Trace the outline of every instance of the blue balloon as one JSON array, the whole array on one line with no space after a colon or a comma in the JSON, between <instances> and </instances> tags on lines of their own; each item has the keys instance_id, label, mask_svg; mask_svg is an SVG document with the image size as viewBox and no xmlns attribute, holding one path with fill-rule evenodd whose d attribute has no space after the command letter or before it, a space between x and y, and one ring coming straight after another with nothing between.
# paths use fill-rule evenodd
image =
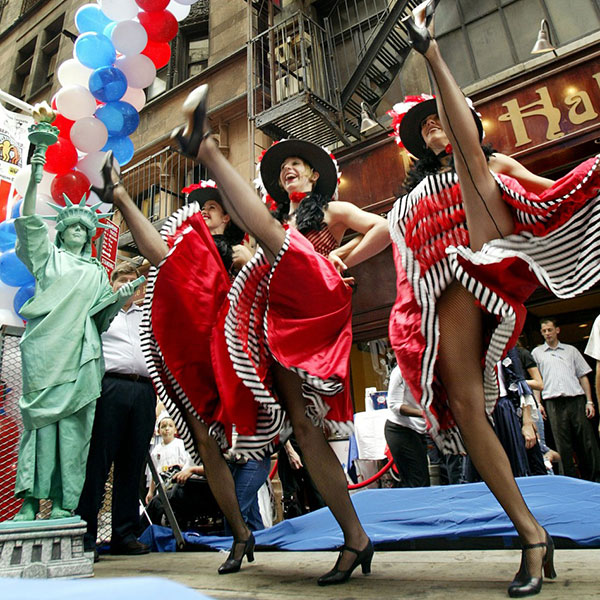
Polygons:
<instances>
[{"instance_id":1,"label":"blue balloon","mask_svg":"<svg viewBox=\"0 0 600 600\"><path fill-rule=\"evenodd\" d=\"M103 31L101 31L106 37L112 40L112 33L115 28L117 24L117 22L111 21L105 27Z\"/></svg>"},{"instance_id":2,"label":"blue balloon","mask_svg":"<svg viewBox=\"0 0 600 600\"><path fill-rule=\"evenodd\" d=\"M101 10L99 6L94 4L89 4L81 7L77 12L75 16L75 24L79 32L82 33L91 32L102 33L105 27L112 22Z\"/></svg>"},{"instance_id":3,"label":"blue balloon","mask_svg":"<svg viewBox=\"0 0 600 600\"><path fill-rule=\"evenodd\" d=\"M120 137L127 136L134 132L137 128L139 124L139 115L136 109L131 104L121 101L110 102L98 108L95 113L96 118L104 123L108 131L109 136L116 136Z\"/></svg>"},{"instance_id":4,"label":"blue balloon","mask_svg":"<svg viewBox=\"0 0 600 600\"><path fill-rule=\"evenodd\" d=\"M7 250L14 249L17 237L13 219L5 221L0 222L0 252L4 252Z\"/></svg>"},{"instance_id":5,"label":"blue balloon","mask_svg":"<svg viewBox=\"0 0 600 600\"><path fill-rule=\"evenodd\" d=\"M16 293L13 300L13 305L14 309L17 314L21 319L25 320L23 316L20 313L20 311L25 302L30 299L34 295L35 291L35 284L31 284L20 287Z\"/></svg>"},{"instance_id":6,"label":"blue balloon","mask_svg":"<svg viewBox=\"0 0 600 600\"><path fill-rule=\"evenodd\" d=\"M23 199L21 199L13 205L11 213L11 218L15 219L21 216L21 210Z\"/></svg>"},{"instance_id":7,"label":"blue balloon","mask_svg":"<svg viewBox=\"0 0 600 600\"><path fill-rule=\"evenodd\" d=\"M95 97L102 102L107 103L118 101L125 93L127 89L127 80L125 75L119 68L106 66L93 71L89 79L89 90Z\"/></svg>"},{"instance_id":8,"label":"blue balloon","mask_svg":"<svg viewBox=\"0 0 600 600\"><path fill-rule=\"evenodd\" d=\"M80 35L75 42L75 56L83 65L89 68L96 69L105 66L110 66L116 59L116 51L110 39L103 35L95 32L88 32Z\"/></svg>"},{"instance_id":9,"label":"blue balloon","mask_svg":"<svg viewBox=\"0 0 600 600\"><path fill-rule=\"evenodd\" d=\"M35 283L33 277L25 265L17 256L14 249L1 253L0 256L0 280L7 285L15 287L21 287Z\"/></svg>"},{"instance_id":10,"label":"blue balloon","mask_svg":"<svg viewBox=\"0 0 600 600\"><path fill-rule=\"evenodd\" d=\"M109 136L107 143L102 149L102 151L112 150L116 159L119 163L122 166L129 162L132 158L134 154L134 145L130 138L126 136Z\"/></svg>"}]
</instances>

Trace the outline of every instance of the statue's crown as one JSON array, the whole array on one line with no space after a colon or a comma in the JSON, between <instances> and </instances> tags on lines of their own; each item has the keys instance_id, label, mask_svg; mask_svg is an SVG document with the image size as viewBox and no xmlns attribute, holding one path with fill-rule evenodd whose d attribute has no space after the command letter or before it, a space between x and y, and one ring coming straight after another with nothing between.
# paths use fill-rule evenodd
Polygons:
<instances>
[{"instance_id":1,"label":"statue's crown","mask_svg":"<svg viewBox=\"0 0 600 600\"><path fill-rule=\"evenodd\" d=\"M81 223L93 234L97 228L107 228L110 226L100 222L100 219L110 217L114 213L97 213L96 210L102 203L100 202L92 206L87 206L85 193L79 204L72 203L66 194L62 194L65 200L65 207L49 202L47 204L57 211L57 215L42 217L48 220L57 221L56 229L57 233L63 232L68 227L76 223Z\"/></svg>"}]
</instances>

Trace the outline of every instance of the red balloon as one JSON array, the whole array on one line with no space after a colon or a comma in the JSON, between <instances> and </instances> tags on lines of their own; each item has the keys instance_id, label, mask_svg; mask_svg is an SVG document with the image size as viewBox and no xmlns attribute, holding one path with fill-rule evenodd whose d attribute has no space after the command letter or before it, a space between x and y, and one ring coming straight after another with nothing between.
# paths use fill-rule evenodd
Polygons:
<instances>
[{"instance_id":1,"label":"red balloon","mask_svg":"<svg viewBox=\"0 0 600 600\"><path fill-rule=\"evenodd\" d=\"M76 166L78 159L77 150L70 140L63 137L59 137L56 143L49 146L46 155L46 164L43 166L45 171L59 175L66 173Z\"/></svg>"},{"instance_id":2,"label":"red balloon","mask_svg":"<svg viewBox=\"0 0 600 600\"><path fill-rule=\"evenodd\" d=\"M161 11L165 9L170 2L170 0L135 0L137 5L143 10L147 12L152 12Z\"/></svg>"},{"instance_id":3,"label":"red balloon","mask_svg":"<svg viewBox=\"0 0 600 600\"><path fill-rule=\"evenodd\" d=\"M138 14L138 20L146 30L149 40L156 42L168 42L176 36L178 29L178 23L173 14L165 10L154 12L148 12L140 11Z\"/></svg>"},{"instance_id":4,"label":"red balloon","mask_svg":"<svg viewBox=\"0 0 600 600\"><path fill-rule=\"evenodd\" d=\"M57 94L56 94L52 97L51 102L51 108L56 111L57 109L56 98Z\"/></svg>"},{"instance_id":5,"label":"red balloon","mask_svg":"<svg viewBox=\"0 0 600 600\"><path fill-rule=\"evenodd\" d=\"M79 203L84 195L88 198L90 191L90 182L87 176L80 171L72 170L64 174L59 175L52 180L51 187L51 193L52 197L56 203L64 207L66 203L62 194L66 194L69 199L72 203Z\"/></svg>"},{"instance_id":6,"label":"red balloon","mask_svg":"<svg viewBox=\"0 0 600 600\"><path fill-rule=\"evenodd\" d=\"M57 114L56 119L51 124L59 129L59 136L70 140L70 131L74 121L67 119L59 113L55 113Z\"/></svg>"},{"instance_id":7,"label":"red balloon","mask_svg":"<svg viewBox=\"0 0 600 600\"><path fill-rule=\"evenodd\" d=\"M141 53L145 55L152 60L157 70L168 64L171 56L171 49L169 43L165 42L154 42L148 39L147 45Z\"/></svg>"},{"instance_id":8,"label":"red balloon","mask_svg":"<svg viewBox=\"0 0 600 600\"><path fill-rule=\"evenodd\" d=\"M97 257L97 249L95 244L92 244L91 247L91 256L93 257Z\"/></svg>"}]
</instances>

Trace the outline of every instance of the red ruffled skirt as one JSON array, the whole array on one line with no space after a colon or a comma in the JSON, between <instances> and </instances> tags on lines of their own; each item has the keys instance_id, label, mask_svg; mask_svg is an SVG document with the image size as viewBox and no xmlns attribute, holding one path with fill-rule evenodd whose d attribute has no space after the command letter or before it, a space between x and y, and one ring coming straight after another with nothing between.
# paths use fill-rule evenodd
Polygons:
<instances>
[{"instance_id":1,"label":"red ruffled skirt","mask_svg":"<svg viewBox=\"0 0 600 600\"><path fill-rule=\"evenodd\" d=\"M230 447L234 409L237 420L255 423L257 412L252 396L235 373L225 344L224 323L229 306L227 296L230 286L230 279L197 204L183 206L169 218L162 227L161 234L169 247L169 252L159 266L150 270L144 306L144 315L142 323L142 346L157 393L175 422L188 451L195 455L195 447L187 421L190 417L203 421L223 449Z\"/></svg>"},{"instance_id":2,"label":"red ruffled skirt","mask_svg":"<svg viewBox=\"0 0 600 600\"><path fill-rule=\"evenodd\" d=\"M268 263L261 249L236 277L229 294L230 306L225 326L227 344L235 371L254 396L259 411L255 430L245 430L236 423L237 437L235 449L241 453L252 454L262 447L271 447L279 431L286 426L285 414L272 383L271 370L273 360L302 378L302 392L307 404L307 414L316 425L327 427L330 433L349 434L352 430L353 410L348 388L349 358L352 340L351 323L351 291L328 260L316 252L310 242L295 229L288 229L283 247L272 266Z\"/></svg>"},{"instance_id":3,"label":"red ruffled skirt","mask_svg":"<svg viewBox=\"0 0 600 600\"><path fill-rule=\"evenodd\" d=\"M464 452L464 446L447 403L446 393L436 373L436 365L439 331L436 309L436 301L451 282L456 279L473 294L488 317L489 329L482 358L486 411L490 415L499 396L495 366L509 348L514 346L523 326L526 315L524 302L538 285L542 285L561 298L573 297L600 281L600 214L598 156L583 163L538 196L525 191L516 180L504 175L494 175L504 199L514 212L515 231L512 235L489 242L478 252L470 251L458 181L454 173L442 173L426 178L408 194L397 201L388 217L397 272L397 297L391 314L389 328L390 339L406 382L423 409L433 438L442 450L448 453ZM461 357L456 356L458 369Z\"/></svg>"}]
</instances>

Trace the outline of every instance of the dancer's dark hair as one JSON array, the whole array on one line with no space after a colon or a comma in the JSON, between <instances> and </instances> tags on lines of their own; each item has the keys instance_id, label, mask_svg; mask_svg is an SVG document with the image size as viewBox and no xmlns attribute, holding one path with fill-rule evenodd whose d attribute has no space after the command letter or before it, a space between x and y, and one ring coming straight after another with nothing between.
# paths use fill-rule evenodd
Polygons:
<instances>
[{"instance_id":1,"label":"dancer's dark hair","mask_svg":"<svg viewBox=\"0 0 600 600\"><path fill-rule=\"evenodd\" d=\"M233 262L233 251L232 246L229 240L226 235L221 234L217 234L212 236L216 247L220 255L224 265L227 271L230 272Z\"/></svg>"},{"instance_id":2,"label":"dancer's dark hair","mask_svg":"<svg viewBox=\"0 0 600 600\"><path fill-rule=\"evenodd\" d=\"M314 192L310 192L300 203L296 211L296 227L300 233L305 233L309 231L321 231L325 226L324 221L325 211L331 199L324 195ZM274 217L284 224L289 218L290 201L286 198L285 200L277 204L276 208L273 212Z\"/></svg>"},{"instance_id":3,"label":"dancer's dark hair","mask_svg":"<svg viewBox=\"0 0 600 600\"><path fill-rule=\"evenodd\" d=\"M416 161L408 173L403 183L403 189L404 193L408 193L413 189L424 179L428 176L438 173L443 166L440 159L446 156L446 151L436 155L433 151L427 148L422 158ZM490 144L481 145L482 149L488 161L493 154L497 152ZM454 170L454 156L450 154L451 159L449 165L452 170Z\"/></svg>"}]
</instances>

